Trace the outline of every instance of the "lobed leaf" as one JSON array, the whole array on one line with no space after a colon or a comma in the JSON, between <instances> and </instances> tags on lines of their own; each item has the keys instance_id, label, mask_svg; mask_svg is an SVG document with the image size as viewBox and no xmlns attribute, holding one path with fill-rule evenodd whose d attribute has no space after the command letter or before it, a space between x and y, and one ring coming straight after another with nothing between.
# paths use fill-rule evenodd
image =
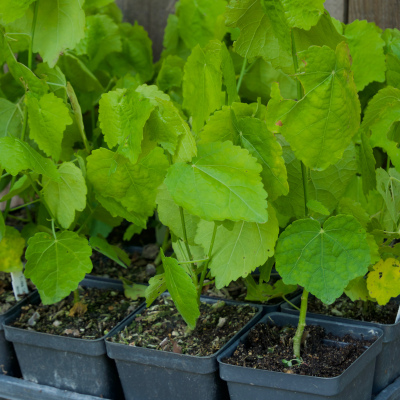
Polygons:
<instances>
[{"instance_id":1,"label":"lobed leaf","mask_svg":"<svg viewBox=\"0 0 400 400\"><path fill-rule=\"evenodd\" d=\"M0 271L8 273L22 271L23 269L23 265L21 260L25 247L25 241L18 230L10 226L4 226L4 221L2 215L0 218L3 222L3 226L5 229L0 228L1 231L0 235L2 238L0 241Z\"/></svg>"}]
</instances>

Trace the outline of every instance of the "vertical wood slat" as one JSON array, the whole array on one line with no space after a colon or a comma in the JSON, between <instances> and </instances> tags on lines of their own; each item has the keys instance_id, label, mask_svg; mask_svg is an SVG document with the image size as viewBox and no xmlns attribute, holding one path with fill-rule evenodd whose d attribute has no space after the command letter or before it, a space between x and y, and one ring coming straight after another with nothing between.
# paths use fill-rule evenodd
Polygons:
<instances>
[{"instance_id":1,"label":"vertical wood slat","mask_svg":"<svg viewBox=\"0 0 400 400\"><path fill-rule=\"evenodd\" d=\"M153 49L154 59L158 60L163 47L163 41L164 31L167 21L168 15L174 12L174 7L177 0L117 0L116 2L123 12L124 20L133 24L136 21L146 29L153 44Z\"/></svg>"},{"instance_id":2,"label":"vertical wood slat","mask_svg":"<svg viewBox=\"0 0 400 400\"><path fill-rule=\"evenodd\" d=\"M346 22L346 12L347 0L326 0L324 4L325 7L329 12L331 16L343 22Z\"/></svg>"},{"instance_id":3,"label":"vertical wood slat","mask_svg":"<svg viewBox=\"0 0 400 400\"><path fill-rule=\"evenodd\" d=\"M400 28L400 0L349 0L349 23L357 19L365 19L371 22L375 22L381 29L390 28Z\"/></svg>"}]
</instances>

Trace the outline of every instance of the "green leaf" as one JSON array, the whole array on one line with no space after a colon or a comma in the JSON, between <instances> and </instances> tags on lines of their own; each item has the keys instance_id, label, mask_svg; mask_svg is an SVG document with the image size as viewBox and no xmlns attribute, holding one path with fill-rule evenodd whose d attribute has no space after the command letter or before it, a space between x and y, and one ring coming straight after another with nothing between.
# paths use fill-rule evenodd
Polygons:
<instances>
[{"instance_id":1,"label":"green leaf","mask_svg":"<svg viewBox=\"0 0 400 400\"><path fill-rule=\"evenodd\" d=\"M81 60L73 55L68 53L61 56L58 62L59 67L65 75L67 79L71 84L73 88L79 92L100 92L99 97L104 90L101 84L97 78Z\"/></svg>"},{"instance_id":2,"label":"green leaf","mask_svg":"<svg viewBox=\"0 0 400 400\"><path fill-rule=\"evenodd\" d=\"M183 89L183 98L184 96L183 107L189 112L193 119L193 128L196 133L201 129L209 115L223 106L222 78L221 65L221 43L216 41L211 41L203 50L199 45L194 48L186 63L184 68Z\"/></svg>"},{"instance_id":3,"label":"green leaf","mask_svg":"<svg viewBox=\"0 0 400 400\"><path fill-rule=\"evenodd\" d=\"M63 299L76 289L87 273L91 272L93 266L90 258L92 250L85 238L80 237L77 233L68 231L58 232L55 237L46 233L38 233L29 240L26 255L27 262L25 268L25 276L33 282L37 287L43 304L53 304Z\"/></svg>"},{"instance_id":4,"label":"green leaf","mask_svg":"<svg viewBox=\"0 0 400 400\"><path fill-rule=\"evenodd\" d=\"M21 112L18 108L18 105L11 102L5 99L0 98L0 137L11 136L15 137L19 137L22 129L22 117Z\"/></svg>"},{"instance_id":5,"label":"green leaf","mask_svg":"<svg viewBox=\"0 0 400 400\"><path fill-rule=\"evenodd\" d=\"M356 201L347 197L342 197L339 202L337 210L339 214L344 214L351 215L356 218L361 225L366 229L369 222L370 218L368 214L359 202Z\"/></svg>"},{"instance_id":6,"label":"green leaf","mask_svg":"<svg viewBox=\"0 0 400 400\"><path fill-rule=\"evenodd\" d=\"M27 170L31 170L55 180L59 180L59 174L54 164L50 159L46 159L37 152L27 143L11 137L6 137L4 138L0 138L0 165L9 173L15 176L22 171Z\"/></svg>"},{"instance_id":7,"label":"green leaf","mask_svg":"<svg viewBox=\"0 0 400 400\"><path fill-rule=\"evenodd\" d=\"M234 44L234 48L239 55L246 58L251 62L258 57L263 57L266 61L270 61L273 66L281 68L285 73L293 73L293 62L291 52L291 47L290 30L285 21L282 11L280 2L268 0L262 3L260 0L232 0L227 7L226 18L226 26L240 29L240 34L237 40Z\"/></svg>"},{"instance_id":8,"label":"green leaf","mask_svg":"<svg viewBox=\"0 0 400 400\"><path fill-rule=\"evenodd\" d=\"M98 236L96 237L91 237L89 241L90 244L93 249L99 252L107 257L112 260L119 265L124 268L128 268L130 264L130 260L128 255L123 250L116 246L111 245L103 238Z\"/></svg>"},{"instance_id":9,"label":"green leaf","mask_svg":"<svg viewBox=\"0 0 400 400\"><path fill-rule=\"evenodd\" d=\"M400 262L393 258L389 258L386 260L381 260L373 266L374 270L369 273L367 279L367 285L370 296L376 299L379 305L384 306L393 298L395 298L400 295Z\"/></svg>"},{"instance_id":10,"label":"green leaf","mask_svg":"<svg viewBox=\"0 0 400 400\"><path fill-rule=\"evenodd\" d=\"M138 226L134 224L131 224L126 230L123 236L123 240L126 241L130 241L135 234L139 234L142 232L143 228Z\"/></svg>"},{"instance_id":11,"label":"green leaf","mask_svg":"<svg viewBox=\"0 0 400 400\"><path fill-rule=\"evenodd\" d=\"M325 0L281 0L283 6L285 10L285 15L287 20L290 27L296 27L301 29L308 30L313 26L316 25L319 19L324 12L324 4Z\"/></svg>"},{"instance_id":12,"label":"green leaf","mask_svg":"<svg viewBox=\"0 0 400 400\"><path fill-rule=\"evenodd\" d=\"M275 254L276 268L286 284L299 284L326 304L330 304L341 295L350 281L366 273L371 260L370 252L365 231L354 217L341 215L329 218L322 227L317 221L309 219L299 220L290 225L279 237Z\"/></svg>"},{"instance_id":13,"label":"green leaf","mask_svg":"<svg viewBox=\"0 0 400 400\"><path fill-rule=\"evenodd\" d=\"M10 23L22 17L25 13L29 7L31 3L37 0L3 0L0 4L0 20L3 20L5 24Z\"/></svg>"},{"instance_id":14,"label":"green leaf","mask_svg":"<svg viewBox=\"0 0 400 400\"><path fill-rule=\"evenodd\" d=\"M23 192L29 187L31 186L31 182L28 175L24 175L19 179L18 179L10 189L7 194L5 194L1 199L0 197L0 202L6 201ZM35 181L38 177L38 174L32 174L31 178Z\"/></svg>"},{"instance_id":15,"label":"green leaf","mask_svg":"<svg viewBox=\"0 0 400 400\"><path fill-rule=\"evenodd\" d=\"M117 153L102 148L92 152L92 153L87 159L87 176L89 180L93 185L95 191L103 197L109 197L114 199L123 206L128 213L137 217L127 219L131 222L144 227L148 217L152 215L155 207L155 202L157 191L165 176L168 164L161 148L156 148L134 165L127 159ZM102 204L107 210L111 212L110 208L103 201ZM126 218L126 217L115 210L111 214L116 214Z\"/></svg>"},{"instance_id":16,"label":"green leaf","mask_svg":"<svg viewBox=\"0 0 400 400\"><path fill-rule=\"evenodd\" d=\"M165 274L160 274L150 278L149 282L149 286L147 288L145 292L146 302L146 306L148 307L163 293L167 290L167 288L165 280Z\"/></svg>"},{"instance_id":17,"label":"green leaf","mask_svg":"<svg viewBox=\"0 0 400 400\"><path fill-rule=\"evenodd\" d=\"M323 215L329 216L330 214L329 210L320 202L316 200L312 199L307 202L307 208L312 211Z\"/></svg>"},{"instance_id":18,"label":"green leaf","mask_svg":"<svg viewBox=\"0 0 400 400\"><path fill-rule=\"evenodd\" d=\"M377 181L377 190L382 196L385 202L388 211L395 226L397 226L400 216L399 212L400 208L400 173L396 169L392 168L387 172L381 168L376 169Z\"/></svg>"},{"instance_id":19,"label":"green leaf","mask_svg":"<svg viewBox=\"0 0 400 400\"><path fill-rule=\"evenodd\" d=\"M149 100L145 98L139 93L133 90L119 89L106 93L102 95L100 102L99 116L100 126L105 137L106 142L110 148L120 145L119 152L129 158L132 163L136 163L141 151L141 144L143 137L143 128L151 113L154 107Z\"/></svg>"},{"instance_id":20,"label":"green leaf","mask_svg":"<svg viewBox=\"0 0 400 400\"><path fill-rule=\"evenodd\" d=\"M43 181L44 188L43 189L44 199L57 220L63 228L68 229L75 219L75 212L84 210L86 206L86 198L87 190L85 180L80 169L71 162L64 162L59 166L58 171L61 177L56 181L46 178Z\"/></svg>"},{"instance_id":21,"label":"green leaf","mask_svg":"<svg viewBox=\"0 0 400 400\"><path fill-rule=\"evenodd\" d=\"M147 290L147 286L140 284L133 283L124 278L122 278L123 285L124 289L124 295L129 299L134 300L134 301L144 297Z\"/></svg>"},{"instance_id":22,"label":"green leaf","mask_svg":"<svg viewBox=\"0 0 400 400\"><path fill-rule=\"evenodd\" d=\"M157 77L157 86L163 91L168 91L169 89L181 87L183 78L183 70L185 62L182 58L173 55L169 55L164 59Z\"/></svg>"},{"instance_id":23,"label":"green leaf","mask_svg":"<svg viewBox=\"0 0 400 400\"><path fill-rule=\"evenodd\" d=\"M0 212L0 243L3 240L6 234L6 227L4 219L2 212Z\"/></svg>"},{"instance_id":24,"label":"green leaf","mask_svg":"<svg viewBox=\"0 0 400 400\"><path fill-rule=\"evenodd\" d=\"M28 93L25 100L28 110L29 120L30 136L47 155L52 157L57 161L60 157L63 134L67 125L71 125L72 121L69 115L69 111L63 100L57 97L52 93L45 94L38 100L35 96Z\"/></svg>"},{"instance_id":25,"label":"green leaf","mask_svg":"<svg viewBox=\"0 0 400 400\"><path fill-rule=\"evenodd\" d=\"M87 55L89 59L89 66L92 71L96 70L100 63L109 53L116 52L120 52L122 49L122 45L118 27L111 18L105 15L97 14L86 18L86 22L85 37L78 43L76 51L78 55Z\"/></svg>"},{"instance_id":26,"label":"green leaf","mask_svg":"<svg viewBox=\"0 0 400 400\"><path fill-rule=\"evenodd\" d=\"M371 130L372 135L370 141L373 143L379 141L387 140L387 135L394 123L400 121L400 89L395 88L388 86L388 87L381 89L373 98L369 103L366 110L361 128L365 131ZM387 151L386 145L382 147Z\"/></svg>"},{"instance_id":27,"label":"green leaf","mask_svg":"<svg viewBox=\"0 0 400 400\"><path fill-rule=\"evenodd\" d=\"M352 59L352 70L354 73L354 80L358 91L362 91L368 84L374 81L385 82L385 57L383 49L385 43L380 34L381 30L372 22L362 21L356 20L350 24L346 25L344 35L347 39Z\"/></svg>"},{"instance_id":28,"label":"green leaf","mask_svg":"<svg viewBox=\"0 0 400 400\"><path fill-rule=\"evenodd\" d=\"M185 44L189 49L193 49L196 45L205 46L210 40L215 39L222 40L226 30L224 23L223 16L227 2L224 0L203 0L199 1L193 0L180 0L177 6L177 15L179 16L178 25L179 34Z\"/></svg>"},{"instance_id":29,"label":"green leaf","mask_svg":"<svg viewBox=\"0 0 400 400\"><path fill-rule=\"evenodd\" d=\"M0 271L9 273L14 272L23 271L23 265L21 259L24 251L25 245L25 241L18 230L10 226L5 226L5 227L2 239L0 242Z\"/></svg>"},{"instance_id":30,"label":"green leaf","mask_svg":"<svg viewBox=\"0 0 400 400\"><path fill-rule=\"evenodd\" d=\"M363 191L365 195L376 188L376 184L375 163L376 163L370 143L369 139L362 130L360 134L361 139L361 143L359 147L359 161L361 172Z\"/></svg>"},{"instance_id":31,"label":"green leaf","mask_svg":"<svg viewBox=\"0 0 400 400\"><path fill-rule=\"evenodd\" d=\"M180 215L179 206L175 204L165 184L163 184L159 187L156 200L157 206L158 216L163 225L167 226L178 238L184 238ZM184 210L184 214L185 224L188 242L191 245L195 245L195 237L197 228L200 218L191 214Z\"/></svg>"},{"instance_id":32,"label":"green leaf","mask_svg":"<svg viewBox=\"0 0 400 400\"><path fill-rule=\"evenodd\" d=\"M344 292L353 302L359 300L366 301L370 300L370 298L367 287L367 283L366 278L365 280L363 276L351 280Z\"/></svg>"},{"instance_id":33,"label":"green leaf","mask_svg":"<svg viewBox=\"0 0 400 400\"><path fill-rule=\"evenodd\" d=\"M178 264L177 260L169 257L165 257L162 249L160 249L162 261L165 273L164 272L166 286L179 312L190 328L194 329L196 325L196 322L200 314L196 288L192 280L186 272L183 267Z\"/></svg>"},{"instance_id":34,"label":"green leaf","mask_svg":"<svg viewBox=\"0 0 400 400\"><path fill-rule=\"evenodd\" d=\"M305 61L305 65L298 77L304 88L305 94L303 98L297 102L292 100L283 100L279 92L278 85L273 86L272 98L267 107L267 126L273 132L281 133L290 144L297 158L303 161L305 165L314 170L322 170L341 159L343 153L350 143L352 137L358 132L360 116L360 105L350 69L350 62L348 48L344 42L337 46L336 52L325 46L321 48L314 46L299 55Z\"/></svg>"},{"instance_id":35,"label":"green leaf","mask_svg":"<svg viewBox=\"0 0 400 400\"><path fill-rule=\"evenodd\" d=\"M273 284L268 284L264 283L256 284L253 277L249 276L245 280L247 290L247 294L245 298L246 301L267 302L273 299L282 297L287 295L293 292L297 289L297 285L285 285L281 279L277 281Z\"/></svg>"},{"instance_id":36,"label":"green leaf","mask_svg":"<svg viewBox=\"0 0 400 400\"><path fill-rule=\"evenodd\" d=\"M386 76L386 82L388 86L396 87L400 87L400 59L396 56L392 54L386 54L386 69L387 67Z\"/></svg>"},{"instance_id":37,"label":"green leaf","mask_svg":"<svg viewBox=\"0 0 400 400\"><path fill-rule=\"evenodd\" d=\"M60 54L67 49L73 49L80 40L84 37L85 21L85 15L80 0L60 0L56 3L52 0L40 0L38 6L36 26L33 42L33 52L39 52L44 61L52 68L56 64Z\"/></svg>"},{"instance_id":38,"label":"green leaf","mask_svg":"<svg viewBox=\"0 0 400 400\"><path fill-rule=\"evenodd\" d=\"M269 210L269 218L267 223L262 224L239 221L233 224L233 229L229 229L222 224L217 229L213 250L209 264L212 276L215 276L215 284L218 289L229 285L229 283L236 280L241 277L245 278L247 276L258 267L264 264L269 257L273 256L275 244L279 233L279 226L273 209L270 205ZM195 241L205 249L209 249L211 242L212 234L214 226L214 222L200 221L198 228Z\"/></svg>"},{"instance_id":39,"label":"green leaf","mask_svg":"<svg viewBox=\"0 0 400 400\"><path fill-rule=\"evenodd\" d=\"M122 55L128 62L131 68L140 75L144 82L151 80L154 73L153 60L152 43L148 36L148 34L144 28L136 23L133 25L126 23L119 25L122 42ZM120 54L114 56L120 58Z\"/></svg>"},{"instance_id":40,"label":"green leaf","mask_svg":"<svg viewBox=\"0 0 400 400\"><path fill-rule=\"evenodd\" d=\"M208 221L230 219L236 221L242 220L263 223L268 220L266 199L267 195L262 186L260 174L261 167L254 158L249 155L248 151L235 146L230 141L198 145L198 157L194 158L191 164L178 163L171 165L166 178L165 183L176 204L185 208L188 212Z\"/></svg>"},{"instance_id":41,"label":"green leaf","mask_svg":"<svg viewBox=\"0 0 400 400\"><path fill-rule=\"evenodd\" d=\"M62 72L58 66L51 68L47 65L49 64L43 62L38 65L35 71L36 75L40 78L44 80L48 84L51 91L58 97L66 101L66 94L65 89L67 84L65 75Z\"/></svg>"}]
</instances>

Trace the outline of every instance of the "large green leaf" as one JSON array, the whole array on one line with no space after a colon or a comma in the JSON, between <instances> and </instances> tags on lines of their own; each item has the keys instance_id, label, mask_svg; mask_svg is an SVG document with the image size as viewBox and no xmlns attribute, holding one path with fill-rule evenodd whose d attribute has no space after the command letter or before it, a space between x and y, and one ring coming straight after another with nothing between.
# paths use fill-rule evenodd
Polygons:
<instances>
[{"instance_id":1,"label":"large green leaf","mask_svg":"<svg viewBox=\"0 0 400 400\"><path fill-rule=\"evenodd\" d=\"M221 43L216 41L211 41L203 50L199 45L194 48L186 63L184 68L183 89L183 97L184 95L183 107L189 112L193 119L193 128L195 132L199 131L210 114L224 105L223 99L222 84L221 59Z\"/></svg>"},{"instance_id":2,"label":"large green leaf","mask_svg":"<svg viewBox=\"0 0 400 400\"><path fill-rule=\"evenodd\" d=\"M98 236L96 237L91 237L89 242L92 248L101 253L122 267L127 268L130 264L130 259L126 252L117 246L110 245L104 238Z\"/></svg>"},{"instance_id":3,"label":"large green leaf","mask_svg":"<svg viewBox=\"0 0 400 400\"><path fill-rule=\"evenodd\" d=\"M282 3L285 10L285 15L287 20L290 27L295 27L300 28L305 30L309 30L312 26L316 25L319 19L324 12L324 4L325 0L281 0Z\"/></svg>"},{"instance_id":4,"label":"large green leaf","mask_svg":"<svg viewBox=\"0 0 400 400\"><path fill-rule=\"evenodd\" d=\"M382 196L385 202L388 211L396 227L400 217L399 209L400 211L400 173L396 169L392 168L387 172L381 168L376 169L377 181L377 190Z\"/></svg>"},{"instance_id":5,"label":"large green leaf","mask_svg":"<svg viewBox=\"0 0 400 400\"><path fill-rule=\"evenodd\" d=\"M198 44L203 47L212 39L222 40L226 30L224 24L223 15L227 2L224 0L180 0L177 6L177 15L179 16L178 25L179 34L183 41L190 50Z\"/></svg>"},{"instance_id":6,"label":"large green leaf","mask_svg":"<svg viewBox=\"0 0 400 400\"><path fill-rule=\"evenodd\" d=\"M33 52L39 52L44 61L48 63L50 67L54 67L59 57L60 53L67 49L73 49L80 40L84 37L85 21L85 15L82 6L81 0L58 0L56 3L52 0L41 0L39 1L35 33L33 43Z\"/></svg>"},{"instance_id":7,"label":"large green leaf","mask_svg":"<svg viewBox=\"0 0 400 400\"><path fill-rule=\"evenodd\" d=\"M137 220L128 220L140 226L145 226L146 219L154 212L157 189L163 181L168 165L166 158L161 148L156 148L143 158L136 164L130 163L128 159L107 149L102 148L94 151L87 159L87 176L97 193L100 193L102 197L108 197L112 198L122 205L126 211L137 216ZM102 202L103 206L110 211L109 207ZM119 213L115 210L114 214L124 216Z\"/></svg>"},{"instance_id":8,"label":"large green leaf","mask_svg":"<svg viewBox=\"0 0 400 400\"><path fill-rule=\"evenodd\" d=\"M337 46L336 53L328 47L312 47L307 51L300 53L300 57L304 62L298 77L304 88L305 94L301 101L285 100L281 97L277 84L273 89L272 98L267 107L267 120L268 128L273 132L281 133L287 139L298 159L311 169L322 170L335 163L341 158L344 151L350 143L352 138L358 131L361 111L356 89L350 69L350 58L347 45L342 43Z\"/></svg>"},{"instance_id":9,"label":"large green leaf","mask_svg":"<svg viewBox=\"0 0 400 400\"><path fill-rule=\"evenodd\" d=\"M344 35L347 39L352 59L352 69L354 73L354 81L358 91L362 90L370 83L374 81L385 82L385 57L383 49L385 43L380 34L380 30L374 23L370 23L364 20L361 21L357 20L350 24L346 25Z\"/></svg>"},{"instance_id":10,"label":"large green leaf","mask_svg":"<svg viewBox=\"0 0 400 400\"><path fill-rule=\"evenodd\" d=\"M106 93L102 95L100 102L99 116L100 126L105 137L106 142L110 148L120 145L119 152L127 157L132 163L136 163L141 152L141 144L143 137L143 129L146 122L150 116L154 106L150 101L134 90L119 89Z\"/></svg>"},{"instance_id":11,"label":"large green leaf","mask_svg":"<svg viewBox=\"0 0 400 400\"><path fill-rule=\"evenodd\" d=\"M9 273L14 272L22 271L23 267L22 263L21 258L23 254L25 246L25 241L18 230L10 226L6 226L4 230L3 229L2 239L0 242L0 271Z\"/></svg>"},{"instance_id":12,"label":"large green leaf","mask_svg":"<svg viewBox=\"0 0 400 400\"><path fill-rule=\"evenodd\" d=\"M276 138L267 128L266 124L262 121L258 119L245 116L241 118L233 111L237 108L238 103L233 103L232 109L225 107L220 111L216 112L209 120L203 131L199 135L199 139L200 143L207 143L219 140L230 140L234 143L248 150L250 154L254 156L263 167L261 174L264 186L268 194L269 200L275 200L278 196L287 194L289 190L286 168L282 154L282 149ZM249 106L242 108L239 112L247 112L252 116L252 108Z\"/></svg>"},{"instance_id":13,"label":"large green leaf","mask_svg":"<svg viewBox=\"0 0 400 400\"><path fill-rule=\"evenodd\" d=\"M43 62L38 65L35 71L36 75L40 78L45 80L48 85L50 89L56 96L61 98L66 102L66 93L65 89L67 84L66 78L65 76L58 66L51 68L47 65L49 64Z\"/></svg>"},{"instance_id":14,"label":"large green leaf","mask_svg":"<svg viewBox=\"0 0 400 400\"><path fill-rule=\"evenodd\" d=\"M196 327L196 322L200 314L196 288L192 280L183 267L179 265L176 259L164 256L162 248L160 249L162 261L165 273L164 272L166 286L178 310L187 324L192 328Z\"/></svg>"},{"instance_id":15,"label":"large green leaf","mask_svg":"<svg viewBox=\"0 0 400 400\"><path fill-rule=\"evenodd\" d=\"M173 164L169 169L165 183L176 204L186 209L190 213L198 216L209 221L229 219L236 221L242 220L263 223L268 220L266 194L263 188L260 175L261 167L254 158L249 155L248 151L235 146L230 141L198 145L198 157L194 158L191 164L179 163Z\"/></svg>"},{"instance_id":16,"label":"large green leaf","mask_svg":"<svg viewBox=\"0 0 400 400\"><path fill-rule=\"evenodd\" d=\"M172 232L179 238L184 238L179 208L179 206L175 204L165 184L159 186L156 202L158 206L157 210L158 212L158 216L163 225L168 226ZM184 210L185 228L186 228L187 238L190 245L195 245L195 237L198 223L200 218L191 214Z\"/></svg>"},{"instance_id":17,"label":"large green leaf","mask_svg":"<svg viewBox=\"0 0 400 400\"><path fill-rule=\"evenodd\" d=\"M284 72L293 73L293 62L291 52L291 47L290 30L284 18L281 5L278 1L267 0L263 3L259 0L232 0L227 7L226 18L227 27L240 28L240 34L234 45L236 52L247 59L251 62L257 57L262 56L266 61L270 61L273 66L281 68Z\"/></svg>"},{"instance_id":18,"label":"large green leaf","mask_svg":"<svg viewBox=\"0 0 400 400\"><path fill-rule=\"evenodd\" d=\"M0 165L9 173L15 176L22 171L27 170L31 170L55 180L59 180L59 174L53 162L49 159L47 159L42 156L27 143L11 137L0 138Z\"/></svg>"},{"instance_id":19,"label":"large green leaf","mask_svg":"<svg viewBox=\"0 0 400 400\"><path fill-rule=\"evenodd\" d=\"M2 0L0 3L0 20L3 20L7 24L12 22L20 18L24 15L26 11L29 7L35 0Z\"/></svg>"},{"instance_id":20,"label":"large green leaf","mask_svg":"<svg viewBox=\"0 0 400 400\"><path fill-rule=\"evenodd\" d=\"M38 100L35 96L28 93L26 97L26 105L28 109L29 120L28 118L30 131L29 132L30 136L47 155L52 157L57 161L59 160L61 151L61 145L63 138L63 134L67 125L72 125L72 120L69 115L69 111L63 100L57 97L52 93L45 94Z\"/></svg>"},{"instance_id":21,"label":"large green leaf","mask_svg":"<svg viewBox=\"0 0 400 400\"><path fill-rule=\"evenodd\" d=\"M357 220L353 216L338 215L327 220L322 227L317 221L309 219L298 220L288 227L280 236L278 240L275 255L277 270L282 277L285 284L299 284L326 304L330 304L341 295L350 281L365 274L371 261L370 251L365 232Z\"/></svg>"},{"instance_id":22,"label":"large green leaf","mask_svg":"<svg viewBox=\"0 0 400 400\"><path fill-rule=\"evenodd\" d=\"M153 277L149 280L149 285L146 290L145 294L147 307L151 307L150 306L157 298L159 296L168 289L167 288L165 281L165 276L164 274L160 274Z\"/></svg>"},{"instance_id":23,"label":"large green leaf","mask_svg":"<svg viewBox=\"0 0 400 400\"><path fill-rule=\"evenodd\" d=\"M0 98L0 137L8 136L19 137L22 129L22 116L21 112L18 108L18 105L11 102L5 99Z\"/></svg>"},{"instance_id":24,"label":"large green leaf","mask_svg":"<svg viewBox=\"0 0 400 400\"><path fill-rule=\"evenodd\" d=\"M272 207L269 207L269 218L267 223L262 224L240 221L230 224L222 224L218 226L213 249L209 266L211 273L215 278L215 283L217 288L228 286L230 282L242 277L244 278L257 268L265 263L269 257L273 256L275 244L279 233L279 229L278 222ZM206 249L210 247L214 222L200 221L195 241Z\"/></svg>"},{"instance_id":25,"label":"large green leaf","mask_svg":"<svg viewBox=\"0 0 400 400\"><path fill-rule=\"evenodd\" d=\"M181 87L183 78L183 69L185 62L182 58L174 55L169 55L164 59L162 63L161 68L157 76L157 86L162 90L167 92L169 89Z\"/></svg>"},{"instance_id":26,"label":"large green leaf","mask_svg":"<svg viewBox=\"0 0 400 400\"><path fill-rule=\"evenodd\" d=\"M86 25L85 36L78 45L76 51L78 55L86 54L89 59L90 70L95 71L100 63L109 53L122 51L122 45L118 27L111 18L106 15L97 14L86 18Z\"/></svg>"},{"instance_id":27,"label":"large green leaf","mask_svg":"<svg viewBox=\"0 0 400 400\"><path fill-rule=\"evenodd\" d=\"M77 233L68 231L58 232L55 237L47 233L38 233L29 240L27 250L25 255L27 260L25 268L25 276L33 281L38 289L43 304L53 304L63 299L76 289L87 273L91 272L93 266L90 257L93 251L85 238L80 237Z\"/></svg>"},{"instance_id":28,"label":"large green leaf","mask_svg":"<svg viewBox=\"0 0 400 400\"><path fill-rule=\"evenodd\" d=\"M87 190L85 180L80 169L70 162L64 162L59 166L58 171L60 175L60 179L56 181L45 178L43 181L44 186L43 191L45 200L50 209L55 216L62 227L68 229L75 219L75 211L83 211L86 206L86 198Z\"/></svg>"}]
</instances>

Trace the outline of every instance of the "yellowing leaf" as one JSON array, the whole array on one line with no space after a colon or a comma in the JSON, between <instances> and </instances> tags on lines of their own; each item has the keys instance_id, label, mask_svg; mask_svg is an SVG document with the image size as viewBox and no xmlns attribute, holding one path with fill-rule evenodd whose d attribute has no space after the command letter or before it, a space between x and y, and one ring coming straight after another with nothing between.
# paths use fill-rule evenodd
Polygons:
<instances>
[{"instance_id":1,"label":"yellowing leaf","mask_svg":"<svg viewBox=\"0 0 400 400\"><path fill-rule=\"evenodd\" d=\"M374 270L369 273L367 279L367 285L370 295L377 300L378 304L383 305L387 304L391 299L400 295L400 261L393 258L389 258L385 260L381 260L373 266Z\"/></svg>"},{"instance_id":2,"label":"yellowing leaf","mask_svg":"<svg viewBox=\"0 0 400 400\"><path fill-rule=\"evenodd\" d=\"M25 246L25 241L22 237L18 230L9 226L5 226L5 235L0 242L0 271L5 272L15 272L22 271L23 265L21 259Z\"/></svg>"}]
</instances>

